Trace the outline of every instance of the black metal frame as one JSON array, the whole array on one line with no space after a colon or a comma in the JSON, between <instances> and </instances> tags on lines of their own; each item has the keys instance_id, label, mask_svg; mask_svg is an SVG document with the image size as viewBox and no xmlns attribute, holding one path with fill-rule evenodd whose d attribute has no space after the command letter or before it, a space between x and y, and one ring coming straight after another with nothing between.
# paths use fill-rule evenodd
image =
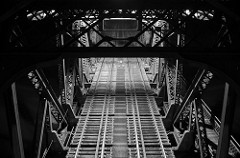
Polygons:
<instances>
[{"instance_id":1,"label":"black metal frame","mask_svg":"<svg viewBox=\"0 0 240 158\"><path fill-rule=\"evenodd\" d=\"M105 42L111 47L120 47L113 43L114 40L124 40L128 42L122 46L125 47L149 47L148 45L144 45L140 38L146 31L150 31L161 39L151 47L159 47L162 42L165 42L168 46L166 47L191 47L191 43L195 41L201 35L197 34L189 34L189 33L185 25L194 20L199 21L201 25L209 22L222 27L218 29L220 34L215 37L215 43L211 43L211 47L215 45L217 47L229 45L225 42L231 43L231 37L228 30L228 26L224 20L225 19L215 15L214 9L210 7L202 9L187 9L183 8L179 9L145 9L141 10L131 9L88 9L90 10L82 9L71 9L65 10L61 9L46 9L40 10L28 8L16 17L16 19L13 23L11 33L9 36L10 45L14 47L30 47L39 48L46 45L46 43L51 43L50 47L56 47L56 36L63 34L65 40L61 47L66 48L70 46L75 42L79 43L82 47L87 47L78 39L87 33L89 37L92 32L95 32L100 39L97 43L90 43L90 47L98 47ZM136 35L125 39L119 39L104 35L100 30L94 27L101 27L102 20L110 18L132 18L140 22L141 28ZM35 43L29 43L27 38L29 37L28 33L39 32L46 33L45 37L41 37L37 38ZM160 35L158 31L156 31L155 23L160 20L167 22L169 26L169 30L163 29ZM186 39L188 36L189 40L182 42L177 46L171 42L172 36L178 34ZM80 20L86 24L86 26L81 28L74 32L73 33L72 26L76 20ZM51 33L44 32L40 26L53 30ZM138 43L138 45L132 43L134 42ZM200 48L202 44L198 44ZM227 36L229 38L222 38ZM227 42L226 39L230 39Z\"/></svg>"},{"instance_id":2,"label":"black metal frame","mask_svg":"<svg viewBox=\"0 0 240 158\"><path fill-rule=\"evenodd\" d=\"M164 8L152 9L111 9L105 8L91 9L73 9L73 6L66 10L67 6L54 8L54 2L46 8L43 3L38 6L28 6L24 4L25 9L20 4L16 11L7 14L8 22L6 25L10 30L10 34L7 33L5 41L8 45L2 47L1 56L2 60L9 59L2 63L1 67L6 68L1 70L1 74L6 74L5 78L1 79L1 85L5 85L7 80L11 79L7 83L8 87L14 79L12 78L18 71L41 61L67 56L76 57L107 56L139 56L139 49L135 48L127 48L134 42L138 43L137 47L149 47L149 45L144 45L140 38L145 31L149 31L161 38L151 49L147 49L141 48L140 52L146 54L140 56L167 57L171 56L179 58L182 57L199 61L215 66L219 69L227 73L238 86L240 85L238 71L234 69L239 66L238 61L239 56L238 54L239 46L237 45L239 32L239 27L230 27L232 23L239 26L239 17L218 3L208 0L206 1L212 5L208 5L204 2L199 2L194 5L189 3L189 5L183 6L187 3L177 4L176 8L171 8L170 2L159 6ZM114 47L118 47L111 42L114 40L122 40L103 35L100 31L95 28L103 19L112 17L131 18L141 21L142 29L134 36L125 40L129 41L120 49L96 48L105 42ZM212 19L210 17L209 21L213 20L218 26L217 30L218 34L214 37L214 42L204 48L198 45L199 50L190 46L199 36L199 34L193 34L193 36L187 32L186 23L196 20L200 21L200 23L204 23L204 20L199 20L195 15L199 10L204 11L203 18L208 16L208 14L214 10L217 16ZM76 42L85 47L84 43L78 39L87 33L89 37L92 30L102 38L96 43L90 43L91 48L76 48L72 48L72 44ZM34 27L42 25L45 26L52 25L53 32L47 33L32 43L26 40L30 36L27 34L39 30ZM164 20L172 27L168 31L161 33L157 32L154 24L159 20ZM33 57L31 62L16 68L8 68L14 63L9 61L14 57L27 62L29 60L23 59L29 55ZM76 20L82 20L87 26L78 32L73 32L72 25ZM181 44L176 46L169 41L172 34L179 34L182 38ZM221 139L223 143L229 142L224 135ZM231 65L233 59L235 65L225 69L225 65ZM219 59L215 63L211 61L216 59L216 55L220 55ZM225 64L218 66L218 61L224 61ZM224 127L223 133L226 133L230 130ZM190 8L190 15L185 12L187 8ZM163 41L165 47L158 48ZM148 4L149 8L153 8L154 4ZM220 149L223 149L223 144L218 150L221 156ZM56 36L62 36L64 40L60 39ZM7 19L1 17L1 21ZM227 49L219 49L220 46ZM227 123L232 122L228 118ZM16 124L13 120L10 124ZM82 4L87 8L86 3ZM187 98L191 95L187 93ZM43 14L44 18L39 17ZM142 22L146 19L147 23ZM238 32L236 35L232 32ZM43 49L46 45L49 47ZM44 87L45 90L50 88ZM51 2L43 2L47 4ZM189 40L185 40L188 36ZM191 90L195 90L193 86ZM113 50L116 53L112 54ZM16 90L12 89L13 93ZM20 139L21 136L16 136ZM132 11L136 11L134 14Z\"/></svg>"}]
</instances>

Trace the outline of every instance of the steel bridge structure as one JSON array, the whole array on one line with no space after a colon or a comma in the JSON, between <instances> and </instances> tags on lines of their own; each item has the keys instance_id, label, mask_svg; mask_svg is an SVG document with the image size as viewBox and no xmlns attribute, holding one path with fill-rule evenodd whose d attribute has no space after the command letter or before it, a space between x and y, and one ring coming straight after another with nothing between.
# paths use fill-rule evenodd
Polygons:
<instances>
[{"instance_id":1,"label":"steel bridge structure","mask_svg":"<svg viewBox=\"0 0 240 158\"><path fill-rule=\"evenodd\" d=\"M240 17L236 0L173 0L167 1L145 0L125 0L121 1L113 0L25 0L19 1L11 0L15 5L7 5L0 13L0 31L2 41L0 51L0 115L1 119L0 138L4 157L23 158L27 157L48 158L62 157L71 158L121 158L151 158L155 157L168 158L213 158L238 158L240 154L239 115L240 75L239 71Z\"/></svg>"}]
</instances>

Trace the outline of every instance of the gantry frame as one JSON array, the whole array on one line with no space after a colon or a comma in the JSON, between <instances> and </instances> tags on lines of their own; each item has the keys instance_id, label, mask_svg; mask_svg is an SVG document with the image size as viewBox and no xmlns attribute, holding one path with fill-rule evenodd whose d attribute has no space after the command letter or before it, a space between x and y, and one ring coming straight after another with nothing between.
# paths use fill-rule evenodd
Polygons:
<instances>
[{"instance_id":1,"label":"gantry frame","mask_svg":"<svg viewBox=\"0 0 240 158\"><path fill-rule=\"evenodd\" d=\"M112 9L106 8L104 9L112 11L106 12L101 15L98 12L94 17L96 21L96 24L93 19L87 19L89 20L93 20L93 23L84 22L88 27L78 34L71 33L71 27L75 17L80 11L80 16L83 16L87 11L92 10L94 15L98 9L104 11L104 10L100 8L94 9L88 8L87 3L93 4L93 1L83 2L84 9L76 11L73 6L67 5L54 8L55 2L47 2L42 1L43 3L23 9L19 8L18 12L10 12L7 17L9 17L6 24L3 28L7 28L7 34L4 34L7 41L5 42L7 47L2 46L1 57L3 61L1 61L1 73L5 74L5 77L1 78L1 85L10 85L10 83L16 79L16 73L28 67L44 61L65 57L111 56L139 56L139 52L144 54L140 56L167 57L172 57L183 58L202 62L214 67L227 74L226 79L235 85L239 86L238 63L239 54L238 53L239 48L236 44L240 41L237 40L239 33L235 34L232 32L239 32L239 29L233 28L228 24L235 24L239 27L238 16L237 16L217 3L209 1L214 7L210 6L205 2L200 2L193 4L182 2L175 5L174 9L172 8L170 3L158 3L159 7L157 9L158 20L165 20L170 22L169 18L177 11L176 21L173 20L173 28L163 36L153 29L154 22L142 23L145 29L141 30L136 36L126 39L128 41L124 48L98 48L102 43L106 42L113 47L117 47L111 41L116 40L116 39L102 35L100 31L94 28L98 23L97 22L109 17L117 15L121 17L131 17L131 10L124 10L125 15L119 13L119 8ZM193 20L192 15L193 17L198 10L198 6L201 6L200 10L205 9L215 10L216 6L220 14L216 20L219 25L216 27L219 33L215 36L215 40L214 46L210 45L203 47L199 45L195 48L191 47L191 44L198 36L191 36L190 40L181 45L176 46L168 41L170 36L171 35L176 32L180 32L180 34L187 34L184 30L184 23ZM28 15L30 14L37 19L39 18L38 10L42 15L46 14L47 23L43 24L43 26L52 22L53 22L56 14L67 15L70 20L63 24L58 20L57 23L56 29L45 37L33 43L25 42L25 31L35 31L33 27L39 25L28 25ZM149 29L157 36L161 36L161 40L152 46L158 46L164 42L169 44L169 47L162 47L150 48L142 43L139 39L143 32ZM91 30L95 32L103 39L95 43L90 43L91 48L82 48L70 47L72 43L77 42L83 47L86 45L78 39L90 31ZM66 43L61 41L57 45L55 36L63 34L63 33L68 35L70 39ZM146 48L126 48L136 41L140 47L148 47ZM153 15L154 3L150 4L150 1L148 4L151 16ZM15 63L14 58L21 61L18 61L19 67L10 67ZM137 18L142 19L141 14L134 14L132 18ZM189 15L182 11L189 8L192 10ZM45 42L53 44L48 47L42 48L46 44ZM32 56L31 61L25 59L30 56ZM220 18L222 14L227 20ZM163 17L167 12L168 16L163 19ZM102 8L104 3L99 3ZM71 10L65 10L68 6ZM52 13L53 7L56 12ZM224 64L219 65L220 61ZM76 4L77 4L77 1L72 1ZM135 9L139 10L142 8L135 8ZM134 5L133 1L130 6ZM49 7L45 7L47 3ZM181 14L185 13L185 17ZM179 23L178 17L181 19ZM20 35L19 32L18 28L20 28ZM153 20L157 20L152 17ZM117 52L113 54L112 52Z\"/></svg>"}]
</instances>

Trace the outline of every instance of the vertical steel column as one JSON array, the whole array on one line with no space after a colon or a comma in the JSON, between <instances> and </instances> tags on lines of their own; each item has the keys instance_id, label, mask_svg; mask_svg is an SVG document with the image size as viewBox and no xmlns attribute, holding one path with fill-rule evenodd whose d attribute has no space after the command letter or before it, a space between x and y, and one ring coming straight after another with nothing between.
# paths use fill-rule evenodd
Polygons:
<instances>
[{"instance_id":1,"label":"vertical steel column","mask_svg":"<svg viewBox=\"0 0 240 158\"><path fill-rule=\"evenodd\" d=\"M17 138L17 142L18 144L16 145L19 145L19 149L18 149L20 153L19 152L20 156L18 157L22 158L26 157L24 155L24 150L23 146L22 137L21 130L20 119L18 111L18 103L17 96L16 87L16 83L14 83L11 85L12 95L13 103L15 116L16 122Z\"/></svg>"},{"instance_id":2,"label":"vertical steel column","mask_svg":"<svg viewBox=\"0 0 240 158\"><path fill-rule=\"evenodd\" d=\"M136 146L137 154L137 158L141 158L139 146L138 135L137 122L135 114L137 113L135 113L135 109L134 98L133 100L134 95L131 95L131 102L133 113L132 111L133 115L134 126L135 138Z\"/></svg>"},{"instance_id":3,"label":"vertical steel column","mask_svg":"<svg viewBox=\"0 0 240 158\"><path fill-rule=\"evenodd\" d=\"M42 119L41 128L40 137L38 145L37 158L41 158L42 144L43 138L45 127L46 114L48 109L47 100L45 100L44 111L44 113Z\"/></svg>"},{"instance_id":4,"label":"vertical steel column","mask_svg":"<svg viewBox=\"0 0 240 158\"><path fill-rule=\"evenodd\" d=\"M104 137L102 139L102 143L101 148L99 147L100 145L99 143L99 146L98 146L101 150L101 158L104 158L105 144L106 146L105 142L106 144L107 130L108 122L109 112L110 96L106 96L106 100L105 104L108 104L104 106L108 106L106 107L105 122L104 124L106 124L102 127L100 127L100 132L102 132L102 128L104 127L103 134L104 135L100 137ZM105 109L102 110L105 111ZM100 156L99 154L98 156Z\"/></svg>"},{"instance_id":5,"label":"vertical steel column","mask_svg":"<svg viewBox=\"0 0 240 158\"><path fill-rule=\"evenodd\" d=\"M161 84L161 75L163 70L161 69L163 69L162 64L162 58L159 58L158 72L158 78L157 87L160 88Z\"/></svg>"},{"instance_id":6,"label":"vertical steel column","mask_svg":"<svg viewBox=\"0 0 240 158\"><path fill-rule=\"evenodd\" d=\"M84 84L83 73L83 71L82 58L78 58L78 70L80 81L81 86L85 85Z\"/></svg>"},{"instance_id":7,"label":"vertical steel column","mask_svg":"<svg viewBox=\"0 0 240 158\"><path fill-rule=\"evenodd\" d=\"M61 97L64 97L65 101L64 105L65 103L66 105L66 63L64 58L62 61L62 63L63 67L62 65L63 73L63 96Z\"/></svg>"},{"instance_id":8,"label":"vertical steel column","mask_svg":"<svg viewBox=\"0 0 240 158\"><path fill-rule=\"evenodd\" d=\"M25 157L21 131L21 127L19 114L18 109L18 104L16 88L16 83L12 83L11 88L11 89L9 88L5 95L5 104L7 112L9 128L11 140L12 150L12 157L15 158L23 158Z\"/></svg>"},{"instance_id":9,"label":"vertical steel column","mask_svg":"<svg viewBox=\"0 0 240 158\"><path fill-rule=\"evenodd\" d=\"M227 83L225 83L225 88L223 100L223 105L221 119L220 133L218 146L217 150L217 154L216 158L224 158L228 157L228 153L230 140L231 129L233 118L236 101L236 96L235 92L234 92L230 94L229 88L229 84ZM229 99L231 96L231 100Z\"/></svg>"},{"instance_id":10,"label":"vertical steel column","mask_svg":"<svg viewBox=\"0 0 240 158\"><path fill-rule=\"evenodd\" d=\"M176 96L177 96L176 92L177 94L177 83L178 79L177 81L178 77L178 65L179 63L177 58L176 61L175 72L174 85L175 83L174 88L174 103L178 102L175 100L177 100Z\"/></svg>"},{"instance_id":11,"label":"vertical steel column","mask_svg":"<svg viewBox=\"0 0 240 158\"><path fill-rule=\"evenodd\" d=\"M66 65L64 69L65 69L66 72L64 72L64 77L65 75L64 80L65 90L66 104L69 104L72 109L73 104L74 92L75 94L74 89L76 83L75 80L76 79L75 76L75 66L76 60L72 59L74 58L69 58L66 60L65 58L64 62L65 60L65 65Z\"/></svg>"},{"instance_id":12,"label":"vertical steel column","mask_svg":"<svg viewBox=\"0 0 240 158\"><path fill-rule=\"evenodd\" d=\"M66 97L65 82L65 73L66 75L65 70L65 59L62 59L62 61L59 65L59 71L61 72L58 72L62 74L60 76L59 74L60 80L61 81L59 85L60 89L61 101L61 105L66 104Z\"/></svg>"},{"instance_id":13,"label":"vertical steel column","mask_svg":"<svg viewBox=\"0 0 240 158\"><path fill-rule=\"evenodd\" d=\"M195 113L195 118L197 131L198 143L199 141L200 157L203 158L209 158L210 155L209 152L207 139L207 135L206 131L205 122L204 118L203 111L200 99L198 98L196 98L193 102Z\"/></svg>"},{"instance_id":14,"label":"vertical steel column","mask_svg":"<svg viewBox=\"0 0 240 158\"><path fill-rule=\"evenodd\" d=\"M179 32L177 35L177 47L181 47L181 34ZM181 21L179 19L178 24L181 24Z\"/></svg>"},{"instance_id":15,"label":"vertical steel column","mask_svg":"<svg viewBox=\"0 0 240 158\"><path fill-rule=\"evenodd\" d=\"M63 47L64 45L64 36L61 32L60 37L60 46ZM61 26L59 27L63 26L63 21L61 19L60 24Z\"/></svg>"}]
</instances>

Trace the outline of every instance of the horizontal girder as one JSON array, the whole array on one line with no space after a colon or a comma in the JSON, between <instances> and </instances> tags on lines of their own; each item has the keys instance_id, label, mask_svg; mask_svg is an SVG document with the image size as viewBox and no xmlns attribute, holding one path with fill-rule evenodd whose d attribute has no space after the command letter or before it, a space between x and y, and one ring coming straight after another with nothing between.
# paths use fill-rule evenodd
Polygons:
<instances>
[{"instance_id":1,"label":"horizontal girder","mask_svg":"<svg viewBox=\"0 0 240 158\"><path fill-rule=\"evenodd\" d=\"M62 0L58 1L54 0L42 0L37 2L32 6L36 6L36 8L82 8L87 9L91 8L102 9L109 9L109 8L113 9L117 9L121 8L124 9L128 8L137 9L149 8L147 9L154 8L202 8L206 7L206 2L201 1L187 0L167 0L169 1L161 0L151 0L147 1L141 0L120 0L122 1L114 0L80 0L82 1L76 0L69 0L71 1Z\"/></svg>"},{"instance_id":2,"label":"horizontal girder","mask_svg":"<svg viewBox=\"0 0 240 158\"><path fill-rule=\"evenodd\" d=\"M71 47L67 48L46 48L48 49L41 48L37 49L21 48L15 48L1 51L1 56L22 56L26 55L33 56L60 57L99 57L163 57L161 58L167 57L182 58L189 59L202 62L204 61L208 62L204 59L214 59L217 61L227 61L229 60L234 61L238 59L234 57L239 57L239 51L234 49L216 48L209 49L203 48L205 49L197 48L199 49L193 48L181 48L159 47L128 47L124 48L120 47L100 47L96 48L86 47Z\"/></svg>"}]
</instances>

